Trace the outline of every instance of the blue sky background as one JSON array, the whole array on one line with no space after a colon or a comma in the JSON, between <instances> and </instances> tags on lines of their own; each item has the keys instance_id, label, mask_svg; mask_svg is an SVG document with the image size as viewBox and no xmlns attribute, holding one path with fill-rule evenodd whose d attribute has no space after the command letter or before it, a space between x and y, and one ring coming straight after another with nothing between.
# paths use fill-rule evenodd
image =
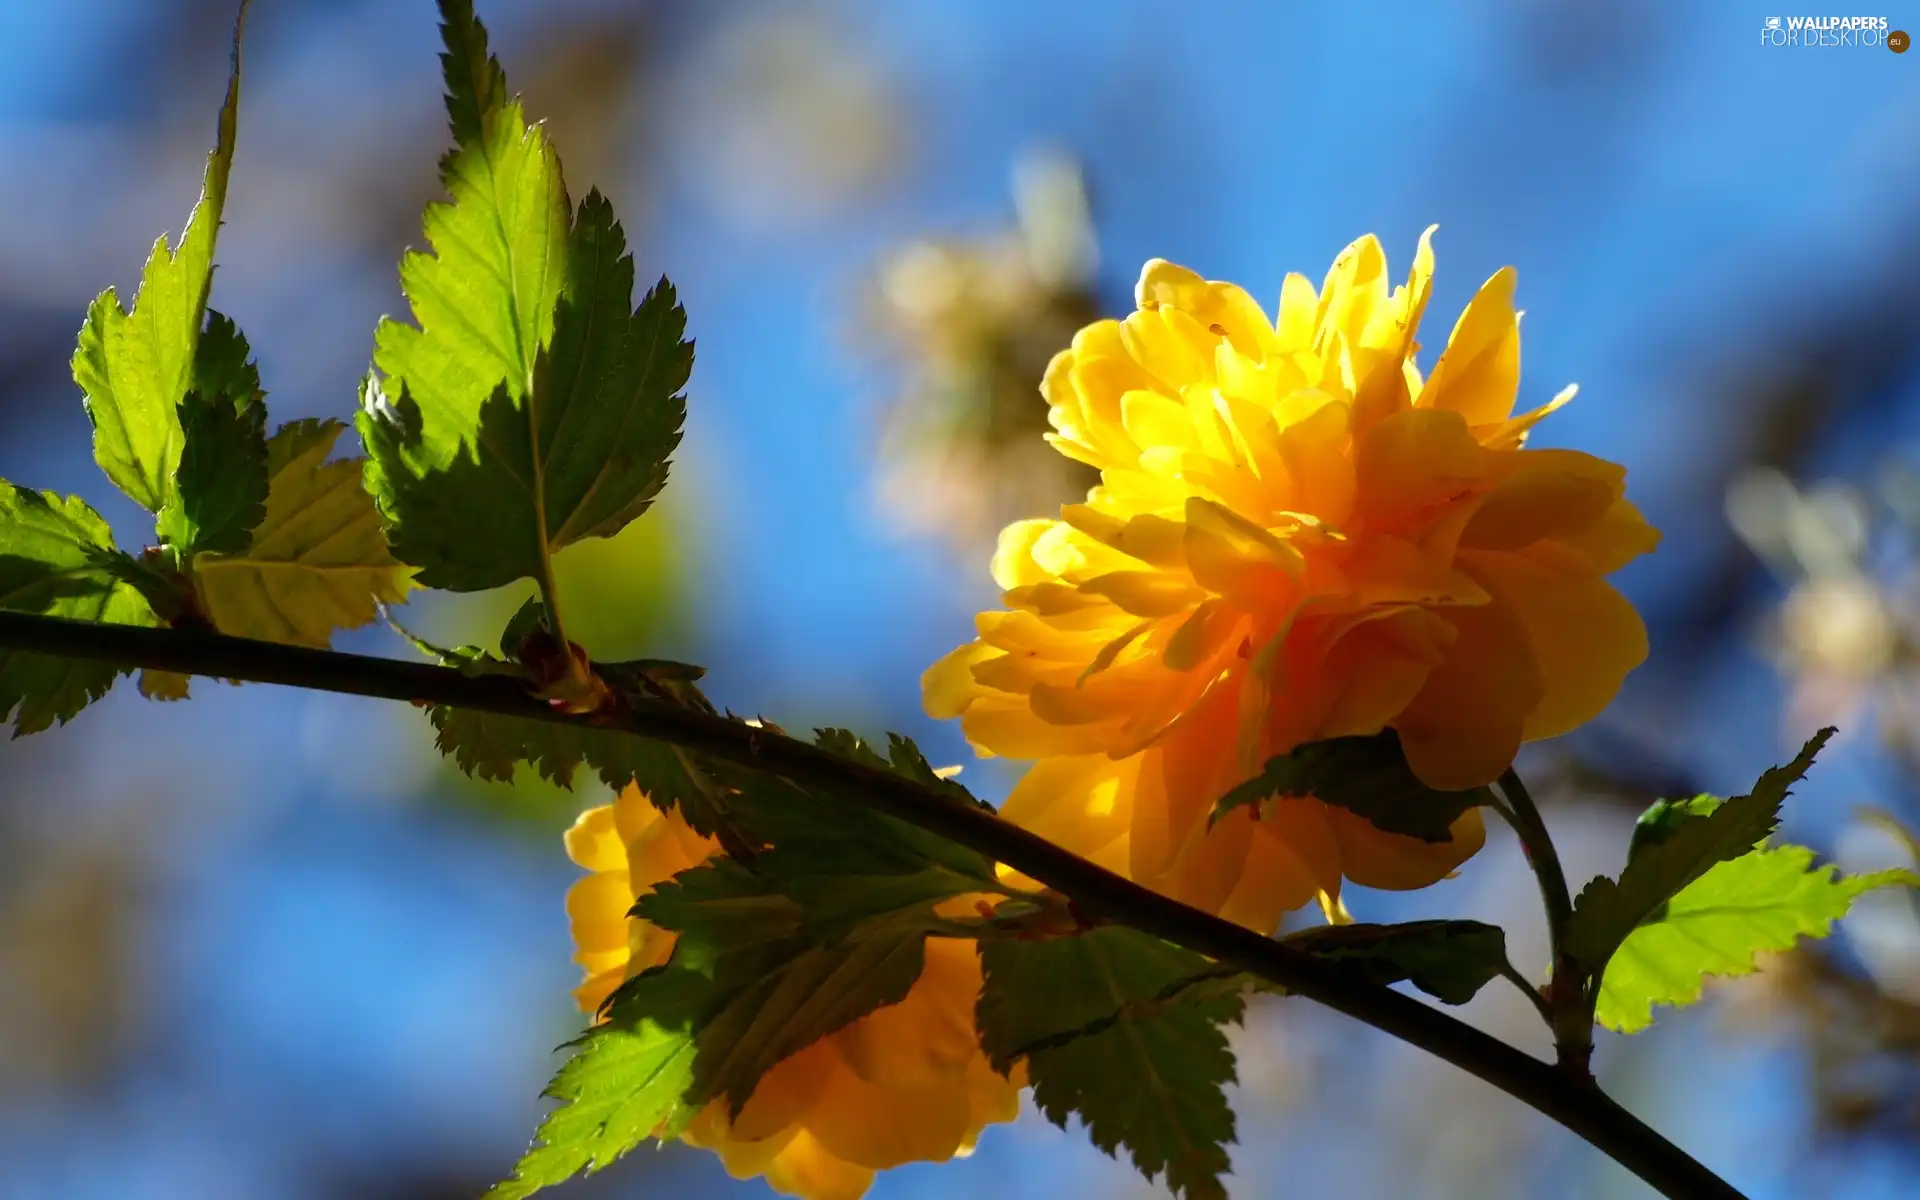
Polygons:
<instances>
[{"instance_id":1,"label":"blue sky background","mask_svg":"<svg viewBox=\"0 0 1920 1200\"><path fill-rule=\"evenodd\" d=\"M869 507L873 407L887 385L848 343L859 274L902 237L1004 226L1009 164L1042 141L1081 155L1093 190L1108 304L1125 305L1139 263L1164 256L1272 299L1289 269L1317 276L1352 237L1377 231L1399 273L1425 225L1440 223L1431 345L1486 275L1514 263L1527 318L1522 404L1579 381L1583 394L1535 436L1627 463L1631 492L1667 540L1621 578L1653 629L1653 657L1603 724L1613 737L1719 791L1738 791L1807 731L1783 729L1781 687L1747 626L1778 595L1757 579L1703 625L1701 593L1743 555L1721 513L1727 475L1757 452L1750 394L1815 330L1867 321L1912 278L1920 195L1920 53L1762 47L1760 5L1596 0L1575 9L1511 0L1435 5L850 2L779 9L872 82L894 124L886 167L811 202L803 163L748 173L749 203L722 197L727 140L788 127L727 91L730 49L772 6L481 2L511 76L558 32L636 8L651 14L643 107L598 182L627 215L643 277L665 271L678 285L699 345L685 447L636 592L643 649L708 663L715 701L789 720L904 728L942 762L965 756L959 735L920 716L917 676L991 599L984 566L890 537ZM507 1166L530 1130L554 1046L576 1029L561 892L573 874L557 844L431 796L452 791L414 710L343 698L201 686L191 705L149 706L125 687L69 728L0 749L0 833L129 890L135 917L99 977L133 1013L85 1072L0 1092L0 1198L471 1195ZM0 477L83 495L132 532L134 511L96 474L65 362L87 298L107 283L130 284L154 234L178 228L191 202L224 75L224 6L105 0L13 0L0 20ZM427 0L260 0L251 19L246 102L214 302L249 332L278 418L348 414L378 316L401 309L392 265L416 232L440 143L435 21ZM1423 1196L1644 1195L1587 1148L1487 1088L1304 1003L1256 1016L1245 1039L1239 1195ZM1795 1042L1773 1029L1733 1026L1709 1004L1601 1057L1622 1098L1755 1197L1912 1195L1920 1159L1884 1144L1823 1155L1810 1135ZM962 1163L883 1177L877 1196L1113 1196L1137 1185L1095 1150L1028 1117ZM1861 473L1920 437L1920 354L1908 347L1788 464L1810 478ZM1828 849L1854 803L1912 804L1865 737L1835 749L1791 806L1791 833ZM1370 916L1530 913L1529 881L1502 835L1460 879L1415 898L1366 897ZM759 1195L698 1154L641 1153L577 1195ZM1565 811L1573 873L1617 867L1629 813ZM0 1028L0 1065L35 1036L35 979L0 958L12 1018ZM477 639L492 608L439 604L416 619ZM1469 1019L1526 1039L1504 999L1469 1007ZM391 636L363 630L340 644L398 654ZM1530 915L1513 921L1518 959L1541 935Z\"/></svg>"}]
</instances>

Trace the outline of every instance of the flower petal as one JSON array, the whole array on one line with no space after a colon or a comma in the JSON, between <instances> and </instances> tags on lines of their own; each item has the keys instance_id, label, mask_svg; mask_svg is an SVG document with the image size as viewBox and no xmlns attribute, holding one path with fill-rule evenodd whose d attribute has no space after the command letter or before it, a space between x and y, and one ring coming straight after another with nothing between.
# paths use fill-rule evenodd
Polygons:
<instances>
[{"instance_id":1,"label":"flower petal","mask_svg":"<svg viewBox=\"0 0 1920 1200\"><path fill-rule=\"evenodd\" d=\"M963 645L939 659L922 674L923 708L933 719L950 719L962 715L981 690L972 675L972 667L976 664L1001 655L1002 651L983 642L975 641Z\"/></svg>"},{"instance_id":2,"label":"flower petal","mask_svg":"<svg viewBox=\"0 0 1920 1200\"><path fill-rule=\"evenodd\" d=\"M1457 633L1446 660L1432 671L1417 699L1394 721L1414 773L1432 788L1462 789L1491 782L1510 766L1518 750L1526 723L1544 695L1544 684L1530 647L1526 629L1514 611L1499 603L1479 607L1443 610Z\"/></svg>"},{"instance_id":3,"label":"flower petal","mask_svg":"<svg viewBox=\"0 0 1920 1200\"><path fill-rule=\"evenodd\" d=\"M1380 614L1345 633L1327 654L1324 673L1334 694L1316 736L1321 739L1379 733L1418 696L1435 667L1443 661L1454 633L1451 625L1425 609L1409 607Z\"/></svg>"},{"instance_id":4,"label":"flower petal","mask_svg":"<svg viewBox=\"0 0 1920 1200\"><path fill-rule=\"evenodd\" d=\"M941 937L927 938L922 973L903 1001L877 1009L834 1035L848 1067L864 1081L886 1087L928 1087L959 1080L980 1050L973 1015L983 981L974 941Z\"/></svg>"},{"instance_id":5,"label":"flower petal","mask_svg":"<svg viewBox=\"0 0 1920 1200\"><path fill-rule=\"evenodd\" d=\"M748 1141L759 1141L779 1134L802 1121L818 1104L832 1075L842 1069L839 1051L833 1040L829 1038L813 1043L778 1063L761 1078L739 1113L730 1121L730 1136Z\"/></svg>"},{"instance_id":6,"label":"flower petal","mask_svg":"<svg viewBox=\"0 0 1920 1200\"><path fill-rule=\"evenodd\" d=\"M1135 291L1137 306L1147 310L1167 305L1184 311L1204 326L1217 327L1240 353L1257 356L1264 353L1273 341L1273 329L1258 304L1244 290L1232 284L1206 281L1192 270L1155 258L1145 265Z\"/></svg>"},{"instance_id":7,"label":"flower petal","mask_svg":"<svg viewBox=\"0 0 1920 1200\"><path fill-rule=\"evenodd\" d=\"M1058 522L1044 519L1018 521L1005 527L999 535L996 550L992 560L991 573L997 585L1004 590L1046 581L1050 575L1033 560L1034 545Z\"/></svg>"},{"instance_id":8,"label":"flower petal","mask_svg":"<svg viewBox=\"0 0 1920 1200\"><path fill-rule=\"evenodd\" d=\"M1384 890L1415 890L1443 879L1484 846L1485 828L1478 808L1468 810L1452 825L1452 841L1436 843L1386 832L1351 812L1327 805L1326 818L1340 846L1340 859L1345 877L1358 885Z\"/></svg>"},{"instance_id":9,"label":"flower petal","mask_svg":"<svg viewBox=\"0 0 1920 1200\"><path fill-rule=\"evenodd\" d=\"M1142 756L1118 762L1104 754L1045 758L1033 764L1014 786L1000 810L1000 817L1083 856L1092 856L1126 835L1131 818Z\"/></svg>"},{"instance_id":10,"label":"flower petal","mask_svg":"<svg viewBox=\"0 0 1920 1200\"><path fill-rule=\"evenodd\" d=\"M1587 722L1604 710L1617 694L1627 674L1647 659L1648 645L1645 626L1635 608L1610 584L1596 576L1563 574L1520 555L1484 553L1462 555L1502 608L1515 613L1523 627L1543 684L1543 695L1524 725L1523 735L1528 741L1555 736Z\"/></svg>"},{"instance_id":11,"label":"flower petal","mask_svg":"<svg viewBox=\"0 0 1920 1200\"><path fill-rule=\"evenodd\" d=\"M1584 530L1547 539L1531 549L1528 555L1546 564L1572 571L1584 571L1599 575L1609 574L1658 546L1662 536L1629 500L1622 498L1617 500L1598 521Z\"/></svg>"},{"instance_id":12,"label":"flower petal","mask_svg":"<svg viewBox=\"0 0 1920 1200\"><path fill-rule=\"evenodd\" d=\"M576 944L589 951L604 951L627 948L627 913L636 900L623 871L593 873L578 879L570 886L566 895L566 907Z\"/></svg>"},{"instance_id":13,"label":"flower petal","mask_svg":"<svg viewBox=\"0 0 1920 1200\"><path fill-rule=\"evenodd\" d=\"M1465 421L1458 413L1428 409L1411 409L1382 421L1364 433L1355 450L1355 470L1358 491L1356 507L1376 529L1389 529L1400 521L1464 495L1485 476L1488 466L1487 453L1474 441Z\"/></svg>"},{"instance_id":14,"label":"flower petal","mask_svg":"<svg viewBox=\"0 0 1920 1200\"><path fill-rule=\"evenodd\" d=\"M821 1141L806 1130L798 1130L767 1166L765 1174L767 1185L780 1194L811 1200L860 1200L872 1186L876 1171L849 1162L833 1154Z\"/></svg>"},{"instance_id":15,"label":"flower petal","mask_svg":"<svg viewBox=\"0 0 1920 1200\"><path fill-rule=\"evenodd\" d=\"M1477 292L1457 322L1446 347L1422 391L1423 406L1458 413L1472 426L1505 421L1510 416L1517 393L1520 369L1519 319L1513 306L1517 275L1510 266L1495 273Z\"/></svg>"},{"instance_id":16,"label":"flower petal","mask_svg":"<svg viewBox=\"0 0 1920 1200\"><path fill-rule=\"evenodd\" d=\"M625 864L625 847L615 820L614 805L600 805L582 812L564 835L565 848L571 860L586 870L598 872L621 870Z\"/></svg>"},{"instance_id":17,"label":"flower petal","mask_svg":"<svg viewBox=\"0 0 1920 1200\"><path fill-rule=\"evenodd\" d=\"M1284 914L1308 904L1321 890L1339 890L1340 858L1316 800L1280 800L1269 806L1270 812L1256 820L1252 808L1239 808L1221 818L1212 836L1242 836L1249 842L1244 867L1218 914L1267 935L1275 930ZM1244 833L1235 827L1245 825Z\"/></svg>"},{"instance_id":18,"label":"flower petal","mask_svg":"<svg viewBox=\"0 0 1920 1200\"><path fill-rule=\"evenodd\" d=\"M883 1087L861 1080L844 1062L836 1058L820 1095L807 1114L805 1126L827 1152L853 1165L881 1171L913 1161L947 1161L971 1138L969 1097L964 1087L945 1084L920 1088Z\"/></svg>"}]
</instances>

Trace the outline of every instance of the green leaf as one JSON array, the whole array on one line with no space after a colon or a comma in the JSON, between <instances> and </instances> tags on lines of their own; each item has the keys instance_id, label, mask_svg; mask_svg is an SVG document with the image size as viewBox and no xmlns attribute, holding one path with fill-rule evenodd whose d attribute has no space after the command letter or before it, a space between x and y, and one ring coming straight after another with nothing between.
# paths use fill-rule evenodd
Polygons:
<instances>
[{"instance_id":1,"label":"green leaf","mask_svg":"<svg viewBox=\"0 0 1920 1200\"><path fill-rule=\"evenodd\" d=\"M548 341L565 275L568 211L559 162L542 127L527 124L520 104L507 94L504 72L488 50L486 31L466 2L442 0L445 96L456 146L441 159L441 176L452 200L428 205L423 223L434 253L408 252L401 266L401 280L420 328L384 320L376 335L376 359L383 371L402 380L431 423L447 420L470 427L479 403L503 383L517 400L529 391L538 349Z\"/></svg>"},{"instance_id":2,"label":"green leaf","mask_svg":"<svg viewBox=\"0 0 1920 1200\"><path fill-rule=\"evenodd\" d=\"M525 762L536 768L541 778L571 789L577 770L586 759L588 742L622 735L581 726L437 705L429 709L429 718L437 732L436 747L467 774L486 781L512 783L518 764ZM487 666L482 673L493 673Z\"/></svg>"},{"instance_id":3,"label":"green leaf","mask_svg":"<svg viewBox=\"0 0 1920 1200\"><path fill-rule=\"evenodd\" d=\"M536 594L527 599L509 619L503 631L500 641L500 653L510 659L519 660L522 656L523 647L528 638L543 635L553 637L545 606Z\"/></svg>"},{"instance_id":4,"label":"green leaf","mask_svg":"<svg viewBox=\"0 0 1920 1200\"><path fill-rule=\"evenodd\" d=\"M1387 985L1404 980L1448 1004L1464 1004L1507 965L1504 931L1499 927L1468 920L1428 920L1389 925L1359 923L1318 927L1297 932L1282 939L1288 945L1359 970L1373 983Z\"/></svg>"},{"instance_id":5,"label":"green leaf","mask_svg":"<svg viewBox=\"0 0 1920 1200\"><path fill-rule=\"evenodd\" d=\"M902 1001L922 970L929 921L925 912L876 910L855 936L823 944L805 935L802 909L789 897L733 860L722 859L681 875L642 897L634 914L680 935L671 962L655 977L640 975L611 1000L612 1013L650 1014L674 1007L663 999L692 990L705 999L689 1104L696 1108L715 1096L725 1096L736 1116L763 1075L777 1063L879 1007Z\"/></svg>"},{"instance_id":6,"label":"green leaf","mask_svg":"<svg viewBox=\"0 0 1920 1200\"><path fill-rule=\"evenodd\" d=\"M1375 735L1339 737L1305 744L1269 760L1259 775L1233 788L1215 805L1215 819L1239 805L1254 804L1276 796L1311 796L1357 814L1384 831L1436 843L1452 841L1451 826L1467 809L1490 802L1490 793L1484 786L1455 792L1430 788L1408 766L1397 732L1390 729Z\"/></svg>"},{"instance_id":7,"label":"green leaf","mask_svg":"<svg viewBox=\"0 0 1920 1200\"><path fill-rule=\"evenodd\" d=\"M436 746L467 774L484 780L511 783L518 763L532 764L544 779L570 789L581 766L587 764L606 785L617 791L634 782L663 810L678 807L695 830L710 836L716 828L719 787L691 755L673 744L606 729L434 705L428 714L437 732ZM596 671L616 689L670 674L674 694L699 698L679 702L704 706L705 700L683 675L698 669L654 659L632 663L595 664ZM511 661L484 655L453 663L469 674L525 674Z\"/></svg>"},{"instance_id":8,"label":"green leaf","mask_svg":"<svg viewBox=\"0 0 1920 1200\"><path fill-rule=\"evenodd\" d=\"M265 464L269 479L263 517L245 545L235 553L198 553L191 568L205 613L223 633L318 648L329 647L334 630L359 627L376 619L379 603L396 604L406 599L412 572L389 552L374 503L361 486L361 460L327 461L345 425L336 421L299 420L282 426L266 444Z\"/></svg>"},{"instance_id":9,"label":"green leaf","mask_svg":"<svg viewBox=\"0 0 1920 1200\"><path fill-rule=\"evenodd\" d=\"M635 782L661 810L676 809L697 832L711 836L720 828L725 789L694 757L678 746L609 729L437 706L429 709L438 748L470 776L511 784L519 763L530 763L547 781L569 788L583 763L616 792ZM714 711L697 686L702 668L663 660L640 660L593 666L613 693L616 705L631 697L681 704L709 714ZM538 598L529 600L510 620L502 636L499 658L468 649L445 651L416 641L416 645L469 674L517 674L532 680L531 672L517 660L528 645L529 635L543 634L552 641Z\"/></svg>"},{"instance_id":10,"label":"green leaf","mask_svg":"<svg viewBox=\"0 0 1920 1200\"><path fill-rule=\"evenodd\" d=\"M488 51L486 30L463 0L442 0L443 68L454 147L441 161L441 175L452 201L429 204L423 223L433 253L409 252L402 261L401 281L418 327L384 319L376 331L375 365L387 378L385 388L372 380L357 424L369 452L367 484L390 523L396 554L421 568L423 585L481 591L528 573L538 576L546 559L539 545L541 482L530 469L530 400L537 358L552 336L556 305L567 280L568 203L558 159L542 127L528 124L520 104L508 95L504 72ZM527 573L522 552L530 542L536 546L534 570Z\"/></svg>"},{"instance_id":11,"label":"green leaf","mask_svg":"<svg viewBox=\"0 0 1920 1200\"><path fill-rule=\"evenodd\" d=\"M217 229L220 224L233 156L240 88L243 5L235 25L230 76L199 200L192 211L177 250L170 249L164 234L152 247L131 312L124 310L112 287L94 299L80 333L71 366L93 426L95 459L115 485L150 512L158 513L176 499L175 475L185 438L177 409L196 379L196 347L206 317Z\"/></svg>"},{"instance_id":12,"label":"green leaf","mask_svg":"<svg viewBox=\"0 0 1920 1200\"><path fill-rule=\"evenodd\" d=\"M425 368L402 374L409 364L424 361L419 334L376 360L404 389L397 405L375 390L363 408L360 427L375 461L368 480L394 525L395 551L421 566L428 585L464 591L495 587L519 578L539 578L551 556L588 537L611 537L647 508L666 482L668 457L679 441L692 345L681 338L686 319L664 279L628 314L633 264L622 254L611 267L604 260L624 244L603 198L588 196L571 239L569 290L560 300L551 347L539 350L528 394L517 396L507 381L475 400L463 426L445 405L430 409L417 384ZM617 293L575 300L575 289Z\"/></svg>"},{"instance_id":13,"label":"green leaf","mask_svg":"<svg viewBox=\"0 0 1920 1200\"><path fill-rule=\"evenodd\" d=\"M1653 1005L1684 1006L1698 1001L1706 975L1737 977L1757 971L1759 953L1790 949L1801 936L1825 937L1861 893L1889 885L1920 886L1920 876L1903 868L1843 877L1832 864L1814 867L1814 851L1795 844L1754 850L1714 866L1668 901L1664 917L1641 925L1626 937L1607 963L1598 994L1597 1019L1606 1029L1635 1034L1651 1025Z\"/></svg>"},{"instance_id":14,"label":"green leaf","mask_svg":"<svg viewBox=\"0 0 1920 1200\"><path fill-rule=\"evenodd\" d=\"M1590 881L1577 897L1567 939L1567 949L1579 963L1586 987L1601 978L1612 955L1638 926L1659 916L1663 905L1717 864L1746 854L1775 831L1782 805L1792 785L1802 778L1835 730L1827 728L1814 735L1790 764L1766 770L1750 793L1712 806L1705 797L1678 802L1644 816L1619 881L1601 876Z\"/></svg>"},{"instance_id":15,"label":"green leaf","mask_svg":"<svg viewBox=\"0 0 1920 1200\"><path fill-rule=\"evenodd\" d=\"M991 859L821 787L803 786L770 774L727 771L719 776L732 785L725 800L729 823L757 847L753 869L800 903L809 934L828 941L851 935L863 921L915 911L930 919L933 905L965 895L1016 895L997 879ZM929 769L910 740L892 734L894 758L882 759L864 741L842 729L818 730L818 744L868 766L913 777Z\"/></svg>"},{"instance_id":16,"label":"green leaf","mask_svg":"<svg viewBox=\"0 0 1920 1200\"><path fill-rule=\"evenodd\" d=\"M588 1035L579 1054L548 1090L564 1104L544 1121L534 1147L494 1196L519 1197L583 1170L597 1170L649 1136L674 1137L709 1100L724 1096L736 1116L764 1074L782 1060L880 1007L901 1001L916 981L924 964L925 923L908 914L862 924L859 936L824 945L803 935L800 907L738 863L723 858L660 885L636 905L636 915L678 933L669 962L630 980L608 1001L608 1024Z\"/></svg>"},{"instance_id":17,"label":"green leaf","mask_svg":"<svg viewBox=\"0 0 1920 1200\"><path fill-rule=\"evenodd\" d=\"M519 578L546 579L555 553L585 538L612 536L643 511L665 483L668 457L679 441L692 348L684 339L685 316L664 279L633 309L634 266L609 203L594 191L571 217L558 163L541 128L528 126L466 5L444 4L449 105L458 146L442 166L453 203L430 206L425 224L435 255L409 254L401 273L418 327L385 320L376 334L375 365L386 378L368 390L359 423L371 456L367 479L392 525L396 554L421 567L423 584L463 591L489 589Z\"/></svg>"},{"instance_id":18,"label":"green leaf","mask_svg":"<svg viewBox=\"0 0 1920 1200\"><path fill-rule=\"evenodd\" d=\"M805 794L778 802L763 800L753 803L744 818L754 832L786 854L805 854L817 862L833 861L833 870L850 876L911 873L935 865L985 886L974 890L998 891L992 862L982 855L938 835L835 794L830 789L787 784ZM844 729L827 728L815 732L818 747L870 768L939 787L955 803L987 808L957 784L937 777L911 739L889 733L889 755L884 757L856 735Z\"/></svg>"},{"instance_id":19,"label":"green leaf","mask_svg":"<svg viewBox=\"0 0 1920 1200\"><path fill-rule=\"evenodd\" d=\"M116 550L106 521L80 499L33 491L0 481L0 607L14 611L120 624L153 625L157 620L142 593L127 581L133 561ZM81 708L104 695L124 670L91 660L0 650L0 721L13 720L16 738L71 719Z\"/></svg>"},{"instance_id":20,"label":"green leaf","mask_svg":"<svg viewBox=\"0 0 1920 1200\"><path fill-rule=\"evenodd\" d=\"M984 1050L1003 1073L1024 1056L1037 1103L1050 1120L1062 1127L1077 1113L1095 1144L1111 1155L1125 1144L1137 1168L1150 1179L1163 1173L1169 1190L1187 1197L1225 1197L1220 1176L1231 1168L1225 1147L1235 1139L1235 1120L1222 1088L1235 1078L1233 1054L1220 1027L1240 1019L1245 1004L1239 995L1189 985L1219 972L1208 960L1134 930L1109 926L1074 937L1035 941L999 939L980 943L986 981L976 1015Z\"/></svg>"},{"instance_id":21,"label":"green leaf","mask_svg":"<svg viewBox=\"0 0 1920 1200\"><path fill-rule=\"evenodd\" d=\"M672 286L663 276L633 308L634 265L610 204L596 189L581 202L569 240L568 285L556 314L553 343L536 367L534 397L540 420L537 448L544 458L536 467L544 481L549 544L556 551L588 537L611 537L644 511L666 483L669 456L678 445L686 410L682 393L692 369L693 344L684 337L687 318Z\"/></svg>"},{"instance_id":22,"label":"green leaf","mask_svg":"<svg viewBox=\"0 0 1920 1200\"><path fill-rule=\"evenodd\" d=\"M260 402L264 397L257 365L253 359L249 343L232 320L210 308L207 313L206 327L200 334L194 357L191 390L209 396L225 398L237 408Z\"/></svg>"},{"instance_id":23,"label":"green leaf","mask_svg":"<svg viewBox=\"0 0 1920 1200\"><path fill-rule=\"evenodd\" d=\"M235 554L247 548L251 531L263 520L269 487L264 405L255 402L236 407L228 397L190 390L178 409L184 438L174 494L157 514L157 529L162 543L176 548L184 559L200 552Z\"/></svg>"},{"instance_id":24,"label":"green leaf","mask_svg":"<svg viewBox=\"0 0 1920 1200\"><path fill-rule=\"evenodd\" d=\"M452 667L471 677L490 675L503 675L525 679L527 672L517 664L502 661L478 646L468 645L450 648L437 645L415 634L383 607L381 614L390 628L418 652L444 666Z\"/></svg>"},{"instance_id":25,"label":"green leaf","mask_svg":"<svg viewBox=\"0 0 1920 1200\"><path fill-rule=\"evenodd\" d=\"M543 1093L561 1103L542 1120L532 1146L517 1163L512 1177L488 1190L485 1200L521 1200L544 1188L559 1184L581 1172L598 1172L650 1136L680 1109L680 1100L690 1083L695 1046L686 1032L645 1018L627 1026L600 1024L578 1039L575 1052Z\"/></svg>"}]
</instances>

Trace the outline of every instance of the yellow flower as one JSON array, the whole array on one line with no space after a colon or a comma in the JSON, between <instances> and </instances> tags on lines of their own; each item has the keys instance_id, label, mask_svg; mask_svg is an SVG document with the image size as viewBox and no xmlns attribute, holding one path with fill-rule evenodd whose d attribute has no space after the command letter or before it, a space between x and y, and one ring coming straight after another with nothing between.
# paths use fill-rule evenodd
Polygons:
<instances>
[{"instance_id":1,"label":"yellow flower","mask_svg":"<svg viewBox=\"0 0 1920 1200\"><path fill-rule=\"evenodd\" d=\"M1470 302L1428 378L1415 366L1415 334L1431 288L1431 228L1421 240L1407 285L1389 290L1381 245L1365 236L1340 254L1319 292L1301 275L1287 277L1275 322L1243 291L1157 259L1144 267L1132 316L1089 325L1050 364L1043 381L1057 450L1102 472L1086 502L1003 530L992 568L1007 608L977 617L978 638L937 662L922 679L929 714L958 718L977 751L1037 760L1002 809L1005 816L1166 893L1263 929L1316 895L1335 912L1342 879L1385 889L1421 887L1447 874L1483 842L1478 811L1469 811L1442 845L1388 835L1350 814L1298 796L1235 812L1208 832L1212 802L1270 756L1311 740L1397 729L1412 767L1427 784L1448 789L1488 783L1510 765L1521 742L1562 734L1599 713L1648 649L1639 615L1602 577L1657 544L1658 535L1623 496L1624 468L1572 450L1521 450L1527 431L1574 392L1516 418L1520 342L1511 268L1496 273Z\"/></svg>"},{"instance_id":2,"label":"yellow flower","mask_svg":"<svg viewBox=\"0 0 1920 1200\"><path fill-rule=\"evenodd\" d=\"M1017 1115L1019 1084L992 1071L979 1047L972 1014L983 981L978 956L971 941L930 937L922 974L902 1002L882 1008L780 1062L761 1081L738 1117L729 1120L724 1097L706 1105L683 1136L692 1145L715 1150L735 1178L763 1176L776 1191L813 1200L852 1200L866 1193L877 1171L915 1160L943 1161L969 1151L987 1123L1010 1121ZM592 873L571 886L566 904L585 981L574 993L581 1010L592 1013L625 979L667 960L676 935L627 915L637 898L668 878L721 852L718 844L693 832L676 814L664 815L631 785L612 804L585 812L565 836L569 857Z\"/></svg>"}]
</instances>

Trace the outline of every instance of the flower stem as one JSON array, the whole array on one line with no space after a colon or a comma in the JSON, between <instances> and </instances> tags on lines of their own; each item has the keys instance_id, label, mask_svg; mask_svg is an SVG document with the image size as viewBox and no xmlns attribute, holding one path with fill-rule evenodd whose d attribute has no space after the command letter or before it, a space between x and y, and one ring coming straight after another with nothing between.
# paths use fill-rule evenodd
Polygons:
<instances>
[{"instance_id":1,"label":"flower stem","mask_svg":"<svg viewBox=\"0 0 1920 1200\"><path fill-rule=\"evenodd\" d=\"M1085 910L1120 921L1352 1016L1454 1064L1556 1120L1673 1200L1740 1200L1740 1193L1591 1085L1403 993L1371 983L1273 939L1158 894L981 809L913 780L847 759L815 746L692 708L635 698L618 728L747 768L773 772L902 820L995 859L1071 898ZM459 707L550 722L605 727L589 717L566 714L533 698L514 680L500 676L467 676L450 668L284 645L209 633L102 624L0 611L0 648L89 659L117 665Z\"/></svg>"},{"instance_id":2,"label":"flower stem","mask_svg":"<svg viewBox=\"0 0 1920 1200\"><path fill-rule=\"evenodd\" d=\"M1566 947L1573 909L1571 895L1558 854L1539 810L1516 771L1510 767L1501 777L1498 785L1506 804L1493 806L1513 826L1537 879L1546 914L1553 973L1544 990L1559 1066L1584 1080L1591 1081L1592 1032L1593 1016L1584 994L1579 966Z\"/></svg>"},{"instance_id":3,"label":"flower stem","mask_svg":"<svg viewBox=\"0 0 1920 1200\"><path fill-rule=\"evenodd\" d=\"M1554 1020L1552 1011L1542 992L1515 969L1510 962L1504 962L1500 972L1501 976L1515 985L1531 1003L1547 1025L1551 1028Z\"/></svg>"}]
</instances>

